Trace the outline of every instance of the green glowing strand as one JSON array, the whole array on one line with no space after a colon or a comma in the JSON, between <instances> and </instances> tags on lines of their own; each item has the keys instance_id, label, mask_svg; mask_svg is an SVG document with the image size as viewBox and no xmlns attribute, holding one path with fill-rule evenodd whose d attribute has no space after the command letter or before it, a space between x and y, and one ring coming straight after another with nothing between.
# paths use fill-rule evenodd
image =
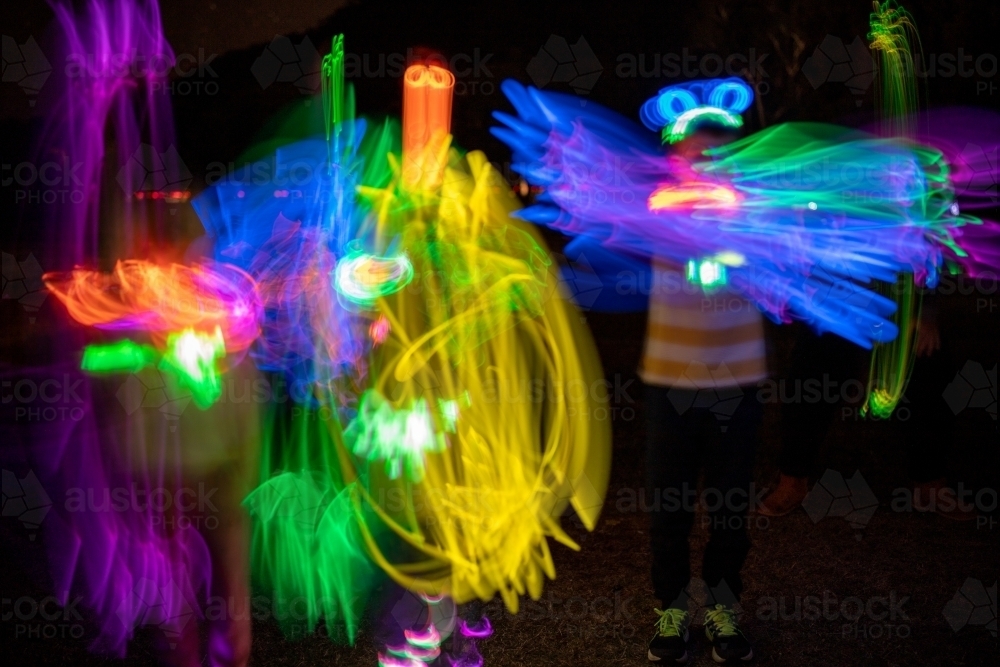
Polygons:
<instances>
[{"instance_id":1,"label":"green glowing strand","mask_svg":"<svg viewBox=\"0 0 1000 667\"><path fill-rule=\"evenodd\" d=\"M880 284L880 293L896 297L899 309L894 316L894 321L900 329L896 339L890 343L876 345L872 354L868 387L868 394L866 402L862 409L862 415L870 412L875 418L888 419L903 396L913 365L913 346L915 342L915 324L920 315L920 304L911 274L905 274L889 290Z\"/></svg>"},{"instance_id":2,"label":"green glowing strand","mask_svg":"<svg viewBox=\"0 0 1000 667\"><path fill-rule=\"evenodd\" d=\"M343 631L349 644L354 642L366 602L382 578L365 553L357 521L366 521L366 530L377 535L382 531L377 520L359 504L359 479L345 480L339 455L344 454L338 415L325 409L289 408L287 388L278 383L261 432L264 438L261 459L262 478L267 479L243 501L252 516L252 571L255 588L277 600L298 601L295 613L275 614L286 635L314 632L322 620L329 636L336 637Z\"/></svg>"},{"instance_id":3,"label":"green glowing strand","mask_svg":"<svg viewBox=\"0 0 1000 667\"><path fill-rule=\"evenodd\" d=\"M85 347L80 369L95 373L136 373L154 362L158 355L153 347L136 343L130 340L126 339L114 343L89 345Z\"/></svg>"},{"instance_id":4,"label":"green glowing strand","mask_svg":"<svg viewBox=\"0 0 1000 667\"><path fill-rule=\"evenodd\" d=\"M332 165L341 148L340 136L343 122L354 116L349 104L349 92L345 84L344 34L338 34L332 38L331 52L323 58L321 66L321 83L324 119L324 128L328 145L329 161Z\"/></svg>"},{"instance_id":5,"label":"green glowing strand","mask_svg":"<svg viewBox=\"0 0 1000 667\"><path fill-rule=\"evenodd\" d=\"M874 11L870 17L870 31L871 49L878 54L878 75L876 79L877 108L881 116L882 135L888 139L898 141L913 134L910 119L917 110L918 98L912 44L919 48L919 37L911 15L893 0L873 3ZM892 320L900 332L894 341L875 345L872 352L868 393L862 412L880 418L888 418L902 398L913 366L916 323L920 314L920 293L915 288L913 274L905 274L894 284L878 283L877 292L896 300L897 307ZM912 211L919 220L940 212L932 209L942 205L947 206L953 201L947 184L947 168L942 159L930 162L922 172L928 175L926 192L918 201L919 210Z\"/></svg>"},{"instance_id":6,"label":"green glowing strand","mask_svg":"<svg viewBox=\"0 0 1000 667\"><path fill-rule=\"evenodd\" d=\"M902 218L912 225L919 225L943 243L951 244L949 225L978 223L975 218L963 214L960 221L945 214L955 201L948 177L948 168L943 154L935 148L891 138L880 138L863 132L821 123L792 122L774 126L705 153L713 159L699 168L707 174L731 175L738 182L760 182L774 187L754 188L752 205L763 209L774 206L820 212L836 210L852 217L880 222L897 222ZM882 159L886 169L892 166L920 176L909 179L910 185L905 197L888 198L880 195L880 184L837 182L824 186L824 176L829 164L873 164L873 159ZM712 258L730 266L737 266L741 258L729 256ZM803 187L785 187L785 183L801 183Z\"/></svg>"},{"instance_id":7,"label":"green glowing strand","mask_svg":"<svg viewBox=\"0 0 1000 667\"><path fill-rule=\"evenodd\" d=\"M352 486L333 493L321 475L288 472L271 478L252 492L244 502L257 521L254 529L255 578L258 585L273 590L276 600L296 601L301 607L290 614L275 614L287 633L302 633L302 624L311 633L323 618L331 631L336 622L343 622L349 642L353 643L367 594L367 582L375 575L360 546L351 498ZM269 558L256 557L260 550Z\"/></svg>"},{"instance_id":8,"label":"green glowing strand","mask_svg":"<svg viewBox=\"0 0 1000 667\"><path fill-rule=\"evenodd\" d=\"M893 0L884 2L873 2L874 10L870 17L870 31L868 37L871 41L870 49L878 55L879 68L876 83L877 107L882 115L883 135L888 136L910 136L912 128L908 127L911 116L917 109L918 99L912 44L921 47L915 24L910 14Z\"/></svg>"}]
</instances>

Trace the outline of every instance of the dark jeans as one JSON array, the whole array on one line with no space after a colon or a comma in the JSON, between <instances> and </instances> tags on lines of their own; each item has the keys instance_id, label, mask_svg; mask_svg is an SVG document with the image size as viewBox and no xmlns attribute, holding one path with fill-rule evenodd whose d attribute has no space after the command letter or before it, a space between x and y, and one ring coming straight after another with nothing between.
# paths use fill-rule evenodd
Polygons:
<instances>
[{"instance_id":1,"label":"dark jeans","mask_svg":"<svg viewBox=\"0 0 1000 667\"><path fill-rule=\"evenodd\" d=\"M756 387L742 387L742 399L735 403L729 395L716 403L707 392L655 386L646 386L647 435L646 448L647 506L651 511L652 578L655 595L667 606L686 606L678 603L691 578L689 537L693 525L698 498L705 498L712 534L704 554L702 576L711 591L731 592L734 599L717 601L732 604L744 590L740 572L750 548L746 527L758 427L762 417L762 405L756 398ZM705 486L702 495L697 495L698 473L704 468Z\"/></svg>"},{"instance_id":2,"label":"dark jeans","mask_svg":"<svg viewBox=\"0 0 1000 667\"><path fill-rule=\"evenodd\" d=\"M809 477L813 471L816 453L822 446L844 396L864 398L867 377L865 364L870 356L868 352L838 336L828 333L818 337L806 324L796 324L796 335L788 377L780 381L781 391L778 398L781 402L782 442L777 464L781 472L791 477ZM818 384L821 400L811 400L810 386L814 392ZM862 402L855 402L851 407L860 410Z\"/></svg>"}]
</instances>

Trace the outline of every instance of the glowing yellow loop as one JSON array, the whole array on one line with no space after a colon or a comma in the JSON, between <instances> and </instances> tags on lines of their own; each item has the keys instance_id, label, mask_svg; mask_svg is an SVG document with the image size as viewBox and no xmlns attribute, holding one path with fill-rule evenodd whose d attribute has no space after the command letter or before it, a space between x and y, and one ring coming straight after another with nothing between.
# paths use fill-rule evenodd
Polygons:
<instances>
[{"instance_id":1,"label":"glowing yellow loop","mask_svg":"<svg viewBox=\"0 0 1000 667\"><path fill-rule=\"evenodd\" d=\"M369 556L396 581L420 594L449 594L459 603L500 595L511 610L517 610L520 595L540 596L544 579L556 576L548 539L579 548L559 525L559 517L570 503L589 528L593 526L602 505L608 474L610 431L603 398L603 376L590 338L573 307L558 296L558 274L533 227L510 218L518 203L482 153L472 152L462 159L453 150L445 161L440 181L408 182L403 167L386 189L361 191L378 216L377 229L406 248L414 269L413 288L382 296L375 303L389 333L376 349L373 365L379 367L372 390L389 400L396 411L416 405L441 406L428 411L436 434L446 434L447 447L422 448L420 475L402 475L378 456L344 477L370 480L353 498L357 513L374 513L382 524L412 548L413 557L401 562L384 552L369 522L359 522ZM392 505L383 499L396 497L407 500Z\"/></svg>"}]
</instances>

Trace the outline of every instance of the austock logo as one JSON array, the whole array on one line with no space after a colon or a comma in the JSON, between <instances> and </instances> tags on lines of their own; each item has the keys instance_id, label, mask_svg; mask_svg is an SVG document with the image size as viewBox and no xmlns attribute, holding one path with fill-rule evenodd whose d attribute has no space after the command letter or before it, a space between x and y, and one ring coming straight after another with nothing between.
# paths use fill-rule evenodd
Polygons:
<instances>
[{"instance_id":1,"label":"austock logo","mask_svg":"<svg viewBox=\"0 0 1000 667\"><path fill-rule=\"evenodd\" d=\"M944 607L943 614L950 627L957 633L967 626L984 626L995 638L997 634L997 581L988 590L982 581L969 577L963 584L953 597Z\"/></svg>"},{"instance_id":2,"label":"austock logo","mask_svg":"<svg viewBox=\"0 0 1000 667\"><path fill-rule=\"evenodd\" d=\"M945 389L942 395L952 412L956 415L969 408L984 408L995 422L997 418L997 363L988 372L981 363L969 360Z\"/></svg>"},{"instance_id":3,"label":"austock logo","mask_svg":"<svg viewBox=\"0 0 1000 667\"><path fill-rule=\"evenodd\" d=\"M683 375L687 382L696 388L695 392L676 386L672 387L668 393L668 399L680 415L693 408L707 408L720 423L721 432L725 432L728 428L726 423L735 413L743 397L743 392L729 370L725 363L721 363L713 370L709 369L706 364L699 362L691 362Z\"/></svg>"},{"instance_id":4,"label":"austock logo","mask_svg":"<svg viewBox=\"0 0 1000 667\"><path fill-rule=\"evenodd\" d=\"M404 629L425 628L432 623L443 636L451 632L454 628L458 610L452 598L445 595L441 600L433 604L428 604L419 596L405 589L403 594L393 606L391 614L399 627Z\"/></svg>"},{"instance_id":5,"label":"austock logo","mask_svg":"<svg viewBox=\"0 0 1000 667\"><path fill-rule=\"evenodd\" d=\"M162 199L169 203L176 203L187 200L190 195L187 189L194 177L172 144L162 152L152 145L143 143L138 147L117 173L116 180L126 194L137 199Z\"/></svg>"},{"instance_id":6,"label":"austock logo","mask_svg":"<svg viewBox=\"0 0 1000 667\"><path fill-rule=\"evenodd\" d=\"M998 148L994 145L989 151L977 144L967 143L955 161L956 172L953 181L959 194L987 198L995 205L998 200L998 173L1000 169L998 162Z\"/></svg>"},{"instance_id":7,"label":"austock logo","mask_svg":"<svg viewBox=\"0 0 1000 667\"><path fill-rule=\"evenodd\" d=\"M871 489L859 471L847 480L840 472L828 469L802 501L802 506L814 524L827 517L843 517L857 532L854 537L860 541L862 532L878 508L878 501Z\"/></svg>"},{"instance_id":8,"label":"austock logo","mask_svg":"<svg viewBox=\"0 0 1000 667\"><path fill-rule=\"evenodd\" d=\"M175 648L180 637L188 624L195 616L195 607L190 604L183 592L172 580L163 586L153 580L143 578L137 582L127 598L123 600L115 612L124 626L129 629L139 626L154 626L163 631L171 648Z\"/></svg>"},{"instance_id":9,"label":"austock logo","mask_svg":"<svg viewBox=\"0 0 1000 667\"><path fill-rule=\"evenodd\" d=\"M566 257L566 262L560 266L560 278L559 282L563 295L570 297L580 310L587 311L591 309L601 294L603 287L602 281L585 255L581 252L576 258Z\"/></svg>"},{"instance_id":10,"label":"austock logo","mask_svg":"<svg viewBox=\"0 0 1000 667\"><path fill-rule=\"evenodd\" d=\"M20 47L12 36L3 35L0 39L2 46L2 81L18 84L29 98L29 106L34 107L35 99L51 73L52 67L42 52L34 38L30 36Z\"/></svg>"},{"instance_id":11,"label":"austock logo","mask_svg":"<svg viewBox=\"0 0 1000 667\"><path fill-rule=\"evenodd\" d=\"M302 94L309 95L316 93L320 87L320 76L321 60L318 52L308 36L304 36L297 46L286 36L277 35L254 62L250 70L263 90L276 83L292 83Z\"/></svg>"},{"instance_id":12,"label":"austock logo","mask_svg":"<svg viewBox=\"0 0 1000 667\"><path fill-rule=\"evenodd\" d=\"M42 279L43 271L41 265L31 252L24 260L18 261L14 255L5 252L0 254L0 258L2 273L2 286L0 286L0 298L17 300L28 315L30 324L35 324L35 315L48 295Z\"/></svg>"},{"instance_id":13,"label":"austock logo","mask_svg":"<svg viewBox=\"0 0 1000 667\"><path fill-rule=\"evenodd\" d=\"M309 532L315 529L323 512L329 502L329 498L324 499L323 484L306 473L282 473L265 482L247 498L246 503L250 512L261 517L279 516L291 522L300 530Z\"/></svg>"},{"instance_id":14,"label":"austock logo","mask_svg":"<svg viewBox=\"0 0 1000 667\"><path fill-rule=\"evenodd\" d=\"M132 415L141 408L156 408L170 423L170 431L176 431L177 422L193 398L191 391L179 385L175 377L169 373L162 373L151 365L129 376L116 392L116 397L128 415Z\"/></svg>"},{"instance_id":15,"label":"austock logo","mask_svg":"<svg viewBox=\"0 0 1000 667\"><path fill-rule=\"evenodd\" d=\"M875 73L875 64L867 45L857 35L851 44L845 45L842 39L828 34L821 44L817 46L813 53L802 66L802 71L811 85L815 89L828 82L844 84L856 98L855 105L860 107L862 103L861 98L872 84Z\"/></svg>"},{"instance_id":16,"label":"austock logo","mask_svg":"<svg viewBox=\"0 0 1000 667\"><path fill-rule=\"evenodd\" d=\"M566 83L578 94L582 95L591 92L604 68L583 36L572 46L561 36L551 35L545 44L531 60L527 67L527 73L537 87L543 88L551 83Z\"/></svg>"},{"instance_id":17,"label":"austock logo","mask_svg":"<svg viewBox=\"0 0 1000 667\"><path fill-rule=\"evenodd\" d=\"M41 524L47 515L52 506L52 502L33 471L29 471L24 477L19 479L14 472L4 469L2 473L2 516L17 518L29 533L29 540L34 541Z\"/></svg>"}]
</instances>

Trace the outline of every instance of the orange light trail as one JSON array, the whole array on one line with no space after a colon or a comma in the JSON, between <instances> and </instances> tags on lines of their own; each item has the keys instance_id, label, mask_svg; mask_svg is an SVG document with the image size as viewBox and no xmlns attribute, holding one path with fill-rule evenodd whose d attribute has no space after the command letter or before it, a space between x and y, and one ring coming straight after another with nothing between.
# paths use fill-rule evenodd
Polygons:
<instances>
[{"instance_id":1,"label":"orange light trail","mask_svg":"<svg viewBox=\"0 0 1000 667\"><path fill-rule=\"evenodd\" d=\"M227 350L238 351L248 348L259 333L259 303L253 278L231 265L198 265L191 267L178 264L160 265L144 260L119 261L111 274L78 268L67 274L51 273L42 276L48 288L66 307L72 317L82 324L110 330L144 330L149 332L158 347L164 347L168 333L190 329L210 335L219 327L223 333Z\"/></svg>"}]
</instances>

